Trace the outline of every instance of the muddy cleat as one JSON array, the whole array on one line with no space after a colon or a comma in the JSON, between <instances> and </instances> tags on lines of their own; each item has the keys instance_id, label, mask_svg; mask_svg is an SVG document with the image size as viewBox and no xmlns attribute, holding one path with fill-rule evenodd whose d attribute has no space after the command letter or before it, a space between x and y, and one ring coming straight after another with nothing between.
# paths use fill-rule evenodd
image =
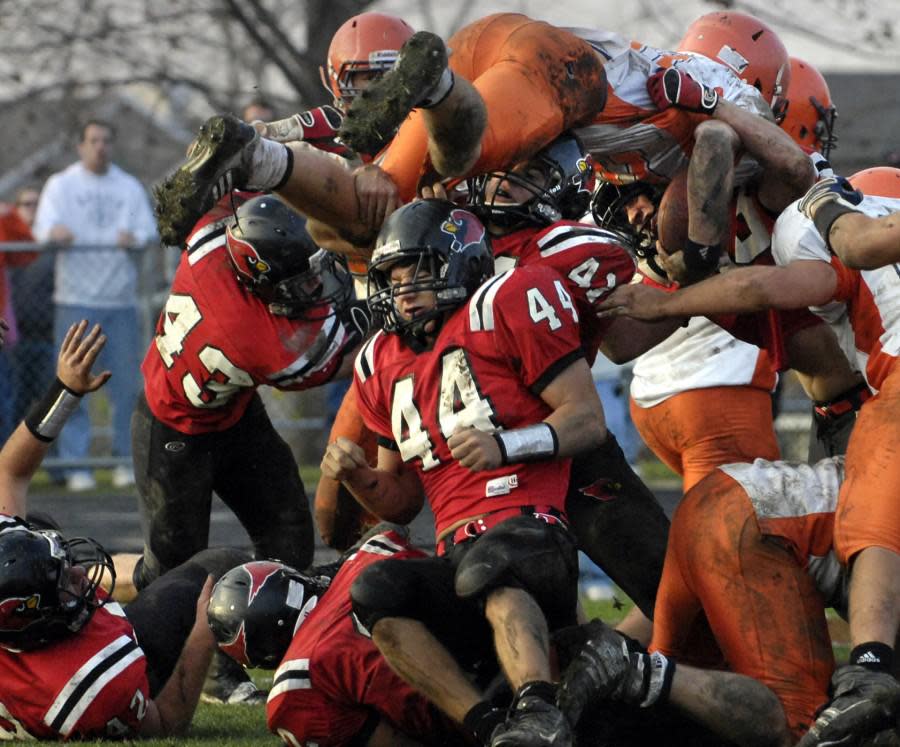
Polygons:
<instances>
[{"instance_id":1,"label":"muddy cleat","mask_svg":"<svg viewBox=\"0 0 900 747\"><path fill-rule=\"evenodd\" d=\"M187 161L154 190L156 201L155 211L161 242L166 245L181 246L198 220L225 194L233 189L245 187L249 174L250 157L260 137L253 127L230 115L222 115L209 118L201 128L198 135L189 147Z\"/></svg>"},{"instance_id":2,"label":"muddy cleat","mask_svg":"<svg viewBox=\"0 0 900 747\"><path fill-rule=\"evenodd\" d=\"M442 82L442 77L447 69L447 50L441 38L429 32L419 31L406 41L400 51L397 61L391 70L373 82L355 98L344 119L339 132L340 140L357 152L374 155L387 144L412 109L426 102Z\"/></svg>"},{"instance_id":3,"label":"muddy cleat","mask_svg":"<svg viewBox=\"0 0 900 747\"><path fill-rule=\"evenodd\" d=\"M259 690L241 665L231 659L222 652L217 651L214 656L201 693L201 701L208 703L226 705L258 705L265 704L267 699L267 692Z\"/></svg>"},{"instance_id":4,"label":"muddy cleat","mask_svg":"<svg viewBox=\"0 0 900 747\"><path fill-rule=\"evenodd\" d=\"M573 743L573 735L568 722L560 710L537 696L525 696L520 698L505 722L495 728L489 747L570 747Z\"/></svg>"},{"instance_id":5,"label":"muddy cleat","mask_svg":"<svg viewBox=\"0 0 900 747\"><path fill-rule=\"evenodd\" d=\"M832 678L834 694L830 702L798 744L798 747L825 747L851 745L874 744L878 742L864 742L870 737L897 725L900 712L900 682L890 674L871 670L858 665L844 665L836 670ZM892 744L889 740L883 744Z\"/></svg>"}]
</instances>

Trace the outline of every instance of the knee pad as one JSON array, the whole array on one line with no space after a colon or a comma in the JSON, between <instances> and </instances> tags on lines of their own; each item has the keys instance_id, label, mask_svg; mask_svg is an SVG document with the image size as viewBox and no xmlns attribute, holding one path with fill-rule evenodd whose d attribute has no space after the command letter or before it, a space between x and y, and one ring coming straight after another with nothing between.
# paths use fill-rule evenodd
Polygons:
<instances>
[{"instance_id":1,"label":"knee pad","mask_svg":"<svg viewBox=\"0 0 900 747\"><path fill-rule=\"evenodd\" d=\"M353 613L359 622L370 634L375 624L381 619L387 617L400 617L421 619L420 600L418 577L407 565L410 560L384 560L368 567L358 576L351 586L350 593Z\"/></svg>"},{"instance_id":2,"label":"knee pad","mask_svg":"<svg viewBox=\"0 0 900 747\"><path fill-rule=\"evenodd\" d=\"M477 539L458 565L455 577L455 591L463 599L482 598L494 589L502 587L520 588L530 593L547 615L574 609L577 597L577 553L572 535L560 525L551 525L532 516L525 515L506 520Z\"/></svg>"}]
</instances>

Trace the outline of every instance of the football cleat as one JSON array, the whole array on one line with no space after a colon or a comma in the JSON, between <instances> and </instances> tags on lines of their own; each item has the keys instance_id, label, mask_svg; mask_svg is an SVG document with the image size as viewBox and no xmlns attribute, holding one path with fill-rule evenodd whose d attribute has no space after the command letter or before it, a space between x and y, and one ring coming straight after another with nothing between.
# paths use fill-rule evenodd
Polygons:
<instances>
[{"instance_id":1,"label":"football cleat","mask_svg":"<svg viewBox=\"0 0 900 747\"><path fill-rule=\"evenodd\" d=\"M388 143L411 110L425 101L440 81L448 62L447 51L441 38L429 32L420 31L403 44L395 66L380 78L374 81L354 99L342 123L339 134L341 141L357 152L375 155Z\"/></svg>"},{"instance_id":2,"label":"football cleat","mask_svg":"<svg viewBox=\"0 0 900 747\"><path fill-rule=\"evenodd\" d=\"M798 744L798 747L829 747L833 745L857 745L883 730L896 726L900 707L900 682L889 673L874 671L858 665L844 665L836 670L832 677L834 694L830 702Z\"/></svg>"},{"instance_id":3,"label":"football cleat","mask_svg":"<svg viewBox=\"0 0 900 747\"><path fill-rule=\"evenodd\" d=\"M561 711L537 696L525 696L520 698L504 723L497 726L492 735L490 747L568 747L573 744L573 736L569 723Z\"/></svg>"},{"instance_id":4,"label":"football cleat","mask_svg":"<svg viewBox=\"0 0 900 747\"><path fill-rule=\"evenodd\" d=\"M188 149L186 162L153 191L156 201L155 211L161 242L166 245L182 246L196 223L224 194L247 186L252 153L260 137L254 128L231 115L219 115L207 120Z\"/></svg>"}]
</instances>

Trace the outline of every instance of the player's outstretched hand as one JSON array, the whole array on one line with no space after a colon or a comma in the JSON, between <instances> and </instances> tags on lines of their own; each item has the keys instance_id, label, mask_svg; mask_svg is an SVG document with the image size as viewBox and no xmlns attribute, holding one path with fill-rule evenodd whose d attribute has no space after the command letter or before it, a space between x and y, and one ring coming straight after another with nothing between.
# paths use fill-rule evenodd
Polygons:
<instances>
[{"instance_id":1,"label":"player's outstretched hand","mask_svg":"<svg viewBox=\"0 0 900 747\"><path fill-rule=\"evenodd\" d=\"M57 376L68 389L80 395L97 390L107 382L112 374L107 370L95 375L91 370L107 340L106 335L102 333L101 325L97 324L85 335L88 325L87 319L69 327L60 349L57 368Z\"/></svg>"},{"instance_id":2,"label":"player's outstretched hand","mask_svg":"<svg viewBox=\"0 0 900 747\"><path fill-rule=\"evenodd\" d=\"M385 219L402 204L399 195L397 186L388 174L375 164L367 164L356 169L353 173L354 187L359 205L359 219L364 222L368 229L374 232L379 231Z\"/></svg>"},{"instance_id":3,"label":"player's outstretched hand","mask_svg":"<svg viewBox=\"0 0 900 747\"><path fill-rule=\"evenodd\" d=\"M672 294L668 292L642 284L630 284L619 287L602 302L596 306L598 317L605 317L626 316L636 319L647 321L654 321L666 318L670 315L666 313L665 305Z\"/></svg>"},{"instance_id":4,"label":"player's outstretched hand","mask_svg":"<svg viewBox=\"0 0 900 747\"><path fill-rule=\"evenodd\" d=\"M353 154L347 147L335 140L343 117L335 107L324 105L310 110L294 114L284 119L267 122L256 120L250 124L265 138L283 143L305 141L321 150L348 157Z\"/></svg>"},{"instance_id":5,"label":"player's outstretched hand","mask_svg":"<svg viewBox=\"0 0 900 747\"><path fill-rule=\"evenodd\" d=\"M648 78L647 89L653 102L660 111L673 107L691 112L709 115L713 114L720 98L716 90L697 81L685 72L676 68L660 69Z\"/></svg>"}]
</instances>

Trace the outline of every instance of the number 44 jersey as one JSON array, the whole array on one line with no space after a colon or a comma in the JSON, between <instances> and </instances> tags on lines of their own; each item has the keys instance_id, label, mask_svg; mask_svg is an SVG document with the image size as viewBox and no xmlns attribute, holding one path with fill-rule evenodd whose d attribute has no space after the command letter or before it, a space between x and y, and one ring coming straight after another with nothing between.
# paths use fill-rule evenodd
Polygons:
<instances>
[{"instance_id":1,"label":"number 44 jersey","mask_svg":"<svg viewBox=\"0 0 900 747\"><path fill-rule=\"evenodd\" d=\"M155 418L187 435L219 431L234 425L243 414L257 386L267 385L282 389L306 389L328 382L339 368L351 337L336 315L314 321L271 315L266 304L239 284L225 245L225 226L234 219L228 211L212 212L199 222L182 255L168 299L157 324L156 333L142 365L147 402Z\"/></svg>"},{"instance_id":2,"label":"number 44 jersey","mask_svg":"<svg viewBox=\"0 0 900 747\"><path fill-rule=\"evenodd\" d=\"M431 350L415 353L398 334L379 333L364 345L355 363L355 379L362 417L383 446L398 450L404 462L417 470L433 510L438 534L461 519L505 508L533 505L551 506L563 512L569 474L570 460L549 460L506 465L492 470L473 472L452 459L446 440L458 428L472 427L488 432L513 429L539 423L552 411L539 395L555 377L584 355L579 342L578 313L561 275L545 266L530 266L494 276L477 289L468 302L447 317Z\"/></svg>"}]
</instances>

